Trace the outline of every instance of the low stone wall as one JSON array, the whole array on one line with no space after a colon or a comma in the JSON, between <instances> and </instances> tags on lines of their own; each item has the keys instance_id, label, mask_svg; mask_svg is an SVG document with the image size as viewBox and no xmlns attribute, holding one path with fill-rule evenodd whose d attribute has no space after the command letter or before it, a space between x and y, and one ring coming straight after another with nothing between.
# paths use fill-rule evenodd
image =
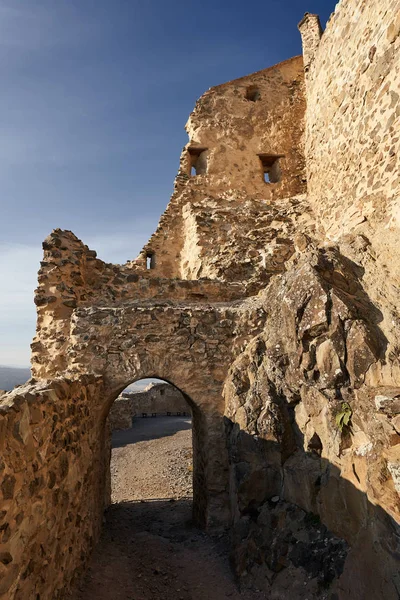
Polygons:
<instances>
[{"instance_id":1,"label":"low stone wall","mask_svg":"<svg viewBox=\"0 0 400 600\"><path fill-rule=\"evenodd\" d=\"M123 392L115 401L111 407L109 417L110 425L112 430L128 429L132 427L132 421L133 417L164 416L171 414L191 414L191 409L181 392L173 386L167 383L160 383L158 384L151 384L142 391Z\"/></svg>"},{"instance_id":2,"label":"low stone wall","mask_svg":"<svg viewBox=\"0 0 400 600\"><path fill-rule=\"evenodd\" d=\"M144 413L149 414L166 415L169 413L190 413L190 408L182 393L175 387L167 383L162 383L158 384L150 384L143 392L123 393L122 398L131 398L133 402L134 416L142 416Z\"/></svg>"},{"instance_id":3,"label":"low stone wall","mask_svg":"<svg viewBox=\"0 0 400 600\"><path fill-rule=\"evenodd\" d=\"M109 417L109 423L112 431L116 430L120 430L129 429L132 427L133 413L133 400L129 397L123 397L119 396L114 402L110 410Z\"/></svg>"},{"instance_id":4,"label":"low stone wall","mask_svg":"<svg viewBox=\"0 0 400 600\"><path fill-rule=\"evenodd\" d=\"M101 383L97 378L86 377L74 382L64 380L27 384L2 397L0 405L0 600L55 600L67 597L71 586L85 566L85 562L99 536L104 505L104 435L99 429L99 421L88 407L100 394Z\"/></svg>"}]
</instances>

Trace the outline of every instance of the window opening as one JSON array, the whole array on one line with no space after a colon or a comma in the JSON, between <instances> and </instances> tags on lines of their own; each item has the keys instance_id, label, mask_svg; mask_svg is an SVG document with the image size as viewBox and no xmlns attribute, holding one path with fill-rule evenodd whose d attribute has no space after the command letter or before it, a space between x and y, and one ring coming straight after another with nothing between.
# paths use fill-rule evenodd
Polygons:
<instances>
[{"instance_id":1,"label":"window opening","mask_svg":"<svg viewBox=\"0 0 400 600\"><path fill-rule=\"evenodd\" d=\"M199 175L206 174L207 170L207 148L203 147L189 147L188 150L189 155L190 175L192 177Z\"/></svg>"},{"instance_id":2,"label":"window opening","mask_svg":"<svg viewBox=\"0 0 400 600\"><path fill-rule=\"evenodd\" d=\"M246 89L246 94L245 96L246 100L250 101L255 102L261 99L261 94L259 89L255 86L251 86Z\"/></svg>"},{"instance_id":3,"label":"window opening","mask_svg":"<svg viewBox=\"0 0 400 600\"><path fill-rule=\"evenodd\" d=\"M146 255L146 268L149 269L154 269L155 267L155 253L151 252L147 252Z\"/></svg>"},{"instance_id":4,"label":"window opening","mask_svg":"<svg viewBox=\"0 0 400 600\"><path fill-rule=\"evenodd\" d=\"M281 180L281 176L280 159L284 157L284 155L259 154L264 179L265 183L270 184L279 183Z\"/></svg>"}]
</instances>

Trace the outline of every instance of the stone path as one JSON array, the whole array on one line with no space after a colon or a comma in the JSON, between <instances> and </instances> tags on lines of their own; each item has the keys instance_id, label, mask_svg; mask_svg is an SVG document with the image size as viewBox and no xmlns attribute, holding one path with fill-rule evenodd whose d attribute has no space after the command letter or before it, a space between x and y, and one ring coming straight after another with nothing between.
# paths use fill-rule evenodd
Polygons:
<instances>
[{"instance_id":1,"label":"stone path","mask_svg":"<svg viewBox=\"0 0 400 600\"><path fill-rule=\"evenodd\" d=\"M138 419L131 430L114 434L114 446L112 460L113 502L106 515L102 538L95 551L88 570L73 600L246 600L261 599L264 595L253 592L239 593L233 579L228 560L229 544L226 536L209 537L194 527L191 522L192 497L187 497L190 491L191 465L191 437L190 422L187 418ZM145 503L139 498L146 498Z\"/></svg>"}]
</instances>

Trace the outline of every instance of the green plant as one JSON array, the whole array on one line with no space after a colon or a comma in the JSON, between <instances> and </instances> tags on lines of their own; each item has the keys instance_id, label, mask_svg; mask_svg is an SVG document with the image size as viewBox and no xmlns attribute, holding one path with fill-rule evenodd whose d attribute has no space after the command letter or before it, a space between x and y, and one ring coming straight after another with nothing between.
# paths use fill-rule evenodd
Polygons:
<instances>
[{"instance_id":1,"label":"green plant","mask_svg":"<svg viewBox=\"0 0 400 600\"><path fill-rule=\"evenodd\" d=\"M348 428L350 431L351 427L352 410L350 406L347 402L342 402L340 411L336 414L335 419L337 425L340 431L343 432L344 428Z\"/></svg>"}]
</instances>

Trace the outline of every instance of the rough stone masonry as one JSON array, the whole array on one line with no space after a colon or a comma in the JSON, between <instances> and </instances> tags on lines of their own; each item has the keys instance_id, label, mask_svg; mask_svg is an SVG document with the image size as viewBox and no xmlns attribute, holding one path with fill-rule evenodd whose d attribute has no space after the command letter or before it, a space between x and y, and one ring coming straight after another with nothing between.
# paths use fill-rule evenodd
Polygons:
<instances>
[{"instance_id":1,"label":"rough stone masonry","mask_svg":"<svg viewBox=\"0 0 400 600\"><path fill-rule=\"evenodd\" d=\"M191 411L189 406L182 393L173 386L167 383L158 382L156 383L152 382L143 391L125 391L115 400L111 407L109 414L109 420L112 431L122 429L130 429L132 426L132 421L134 417L142 418L175 415L189 415Z\"/></svg>"},{"instance_id":2,"label":"rough stone masonry","mask_svg":"<svg viewBox=\"0 0 400 600\"><path fill-rule=\"evenodd\" d=\"M109 436L106 421L110 406L125 387L138 379L156 377L172 383L182 392L193 413L194 520L207 529L230 528L235 571L243 585L255 586L271 599L396 600L400 597L400 325L399 262L400 1L340 0L323 33L316 15L306 14L300 25L304 56L210 89L200 98L186 126L190 140L183 150L173 195L157 229L137 259L122 265L106 264L69 231L55 230L45 241L35 300L38 312L37 333L32 345L32 380L2 397L0 407L0 598L6 600L55 600L65 598L80 575L100 532L103 510L109 501Z\"/></svg>"}]
</instances>

